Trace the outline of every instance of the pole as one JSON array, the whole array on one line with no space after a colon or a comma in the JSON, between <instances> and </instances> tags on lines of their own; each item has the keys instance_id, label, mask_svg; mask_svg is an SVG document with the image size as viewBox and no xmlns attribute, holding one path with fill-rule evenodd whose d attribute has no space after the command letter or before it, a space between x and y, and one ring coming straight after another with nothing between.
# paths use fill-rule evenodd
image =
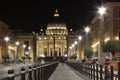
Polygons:
<instances>
[{"instance_id":1,"label":"pole","mask_svg":"<svg viewBox=\"0 0 120 80\"><path fill-rule=\"evenodd\" d=\"M105 54L104 54L102 49L102 45L104 42L104 15L101 15L100 18L100 35L99 33L100 37L100 45L99 58L98 56L99 60L99 64L104 64L105 62Z\"/></svg>"},{"instance_id":2,"label":"pole","mask_svg":"<svg viewBox=\"0 0 120 80\"><path fill-rule=\"evenodd\" d=\"M18 62L18 45L16 48L17 56L16 54L16 59Z\"/></svg>"},{"instance_id":3,"label":"pole","mask_svg":"<svg viewBox=\"0 0 120 80\"><path fill-rule=\"evenodd\" d=\"M55 50L55 33L54 36L54 40L53 38L54 46L54 54L53 52L54 60L56 55Z\"/></svg>"},{"instance_id":4,"label":"pole","mask_svg":"<svg viewBox=\"0 0 120 80\"><path fill-rule=\"evenodd\" d=\"M88 42L88 33L86 33L86 43L85 48L88 48L89 47Z\"/></svg>"}]
</instances>

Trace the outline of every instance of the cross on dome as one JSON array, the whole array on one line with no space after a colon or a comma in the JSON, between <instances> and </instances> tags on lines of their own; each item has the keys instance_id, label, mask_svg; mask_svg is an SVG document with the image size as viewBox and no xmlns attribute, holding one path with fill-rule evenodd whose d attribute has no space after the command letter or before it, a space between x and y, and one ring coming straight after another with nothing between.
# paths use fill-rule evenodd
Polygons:
<instances>
[{"instance_id":1,"label":"cross on dome","mask_svg":"<svg viewBox=\"0 0 120 80\"><path fill-rule=\"evenodd\" d=\"M57 9L56 8L54 15L54 17L59 17L59 14Z\"/></svg>"}]
</instances>

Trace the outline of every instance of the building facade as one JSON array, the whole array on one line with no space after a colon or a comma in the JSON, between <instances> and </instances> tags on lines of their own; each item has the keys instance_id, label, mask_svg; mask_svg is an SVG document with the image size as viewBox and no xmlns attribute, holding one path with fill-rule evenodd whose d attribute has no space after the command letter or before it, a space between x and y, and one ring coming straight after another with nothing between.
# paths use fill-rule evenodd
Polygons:
<instances>
[{"instance_id":1,"label":"building facade","mask_svg":"<svg viewBox=\"0 0 120 80\"><path fill-rule=\"evenodd\" d=\"M120 40L120 2L108 2L103 6L105 6L107 10L106 9L106 13L104 15L104 19L103 26L104 24L103 30L104 34L103 32L104 40L105 42L109 40ZM93 40L90 41L91 45L92 49L93 49L94 53L97 53L93 56L97 56L101 53L99 53L100 47L100 16L98 13L92 20L90 25L92 32L91 30L91 35L93 35L91 39ZM119 54L116 54L116 56L120 56ZM107 56L106 57L107 59Z\"/></svg>"}]
</instances>

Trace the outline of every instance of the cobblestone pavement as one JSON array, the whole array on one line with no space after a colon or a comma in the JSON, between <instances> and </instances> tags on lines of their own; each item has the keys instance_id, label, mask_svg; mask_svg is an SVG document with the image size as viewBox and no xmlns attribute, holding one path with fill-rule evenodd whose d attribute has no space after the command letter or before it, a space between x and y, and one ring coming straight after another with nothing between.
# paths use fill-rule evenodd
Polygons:
<instances>
[{"instance_id":1,"label":"cobblestone pavement","mask_svg":"<svg viewBox=\"0 0 120 80\"><path fill-rule=\"evenodd\" d=\"M74 72L70 67L65 64L63 65L60 63L54 72L48 80L85 80L83 79Z\"/></svg>"}]
</instances>

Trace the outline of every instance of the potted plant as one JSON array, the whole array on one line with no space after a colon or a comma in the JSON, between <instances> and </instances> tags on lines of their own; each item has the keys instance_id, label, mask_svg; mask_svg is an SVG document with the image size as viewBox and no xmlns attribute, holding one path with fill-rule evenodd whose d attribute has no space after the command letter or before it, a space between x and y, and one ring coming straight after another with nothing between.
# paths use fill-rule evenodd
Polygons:
<instances>
[{"instance_id":1,"label":"potted plant","mask_svg":"<svg viewBox=\"0 0 120 80\"><path fill-rule=\"evenodd\" d=\"M74 54L70 56L69 59L73 59L75 61L77 59L77 55L75 54Z\"/></svg>"},{"instance_id":2,"label":"potted plant","mask_svg":"<svg viewBox=\"0 0 120 80\"><path fill-rule=\"evenodd\" d=\"M25 63L26 56L22 56L23 62Z\"/></svg>"},{"instance_id":3,"label":"potted plant","mask_svg":"<svg viewBox=\"0 0 120 80\"><path fill-rule=\"evenodd\" d=\"M120 41L118 40L110 40L105 43L103 43L102 48L104 52L111 52L111 53L113 57L114 60L115 54L115 53L120 51ZM118 69L118 61L110 61L109 64L111 67L112 65L114 69Z\"/></svg>"},{"instance_id":4,"label":"potted plant","mask_svg":"<svg viewBox=\"0 0 120 80\"><path fill-rule=\"evenodd\" d=\"M3 63L6 64L7 64L7 60L10 58L8 54L4 54L2 55Z\"/></svg>"},{"instance_id":5,"label":"potted plant","mask_svg":"<svg viewBox=\"0 0 120 80\"><path fill-rule=\"evenodd\" d=\"M90 59L93 54L93 52L91 48L86 48L84 51L84 55L88 58L87 63L89 64L93 63L92 62Z\"/></svg>"},{"instance_id":6,"label":"potted plant","mask_svg":"<svg viewBox=\"0 0 120 80\"><path fill-rule=\"evenodd\" d=\"M33 58L29 56L27 58L29 61Z\"/></svg>"}]
</instances>

